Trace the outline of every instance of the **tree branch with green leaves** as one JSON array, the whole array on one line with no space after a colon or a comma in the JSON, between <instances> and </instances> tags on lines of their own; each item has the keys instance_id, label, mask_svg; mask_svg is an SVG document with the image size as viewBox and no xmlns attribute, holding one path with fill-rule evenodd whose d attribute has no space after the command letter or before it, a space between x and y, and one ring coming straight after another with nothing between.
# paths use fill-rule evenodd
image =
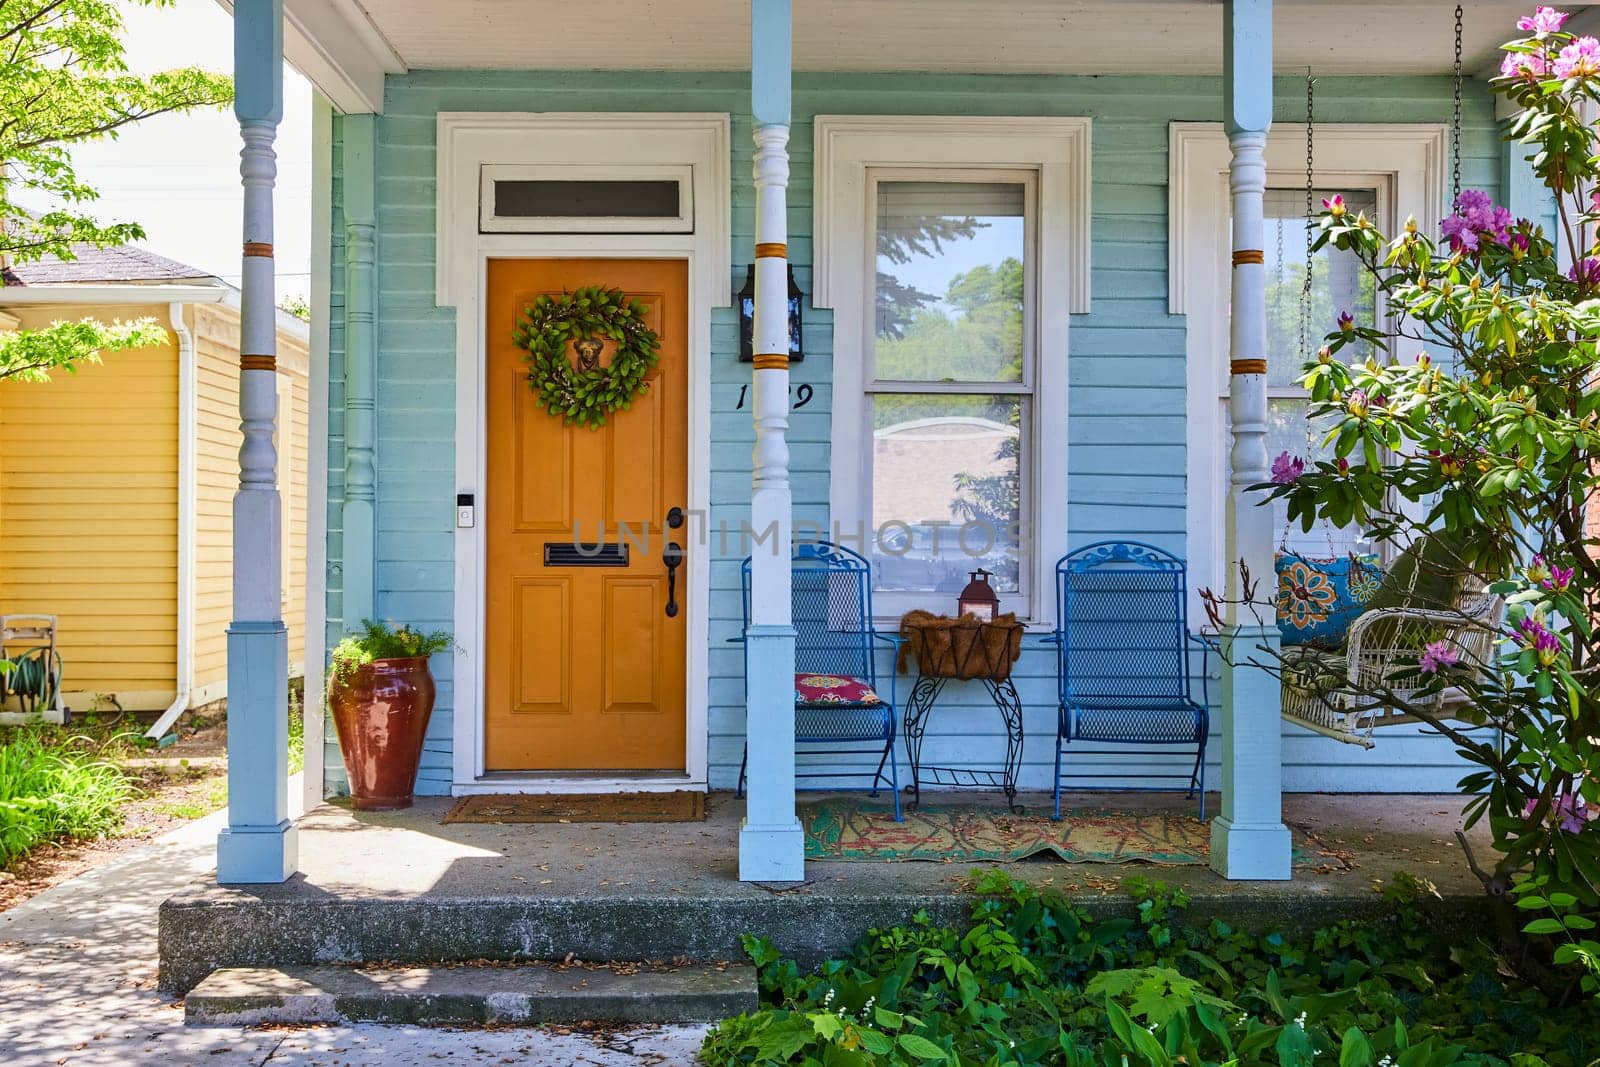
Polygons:
<instances>
[{"instance_id":1,"label":"tree branch with green leaves","mask_svg":"<svg viewBox=\"0 0 1600 1067\"><path fill-rule=\"evenodd\" d=\"M191 67L141 76L129 73L122 38L124 27L118 4L112 0L5 0L0 5L0 223L0 251L23 264L48 255L71 260L74 245L116 246L145 236L136 221L101 223L86 208L99 196L96 190L77 176L70 157L73 146L115 136L121 128L158 115L226 105L234 98L231 78ZM53 206L37 213L23 207L15 196L27 193ZM150 7L168 7L173 0L132 0Z\"/></svg>"}]
</instances>

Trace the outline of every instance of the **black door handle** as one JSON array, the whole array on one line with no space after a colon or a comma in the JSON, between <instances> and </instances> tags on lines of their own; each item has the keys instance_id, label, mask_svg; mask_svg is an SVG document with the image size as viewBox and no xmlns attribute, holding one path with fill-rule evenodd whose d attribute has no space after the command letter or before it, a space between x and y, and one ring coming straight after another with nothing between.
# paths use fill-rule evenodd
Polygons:
<instances>
[{"instance_id":1,"label":"black door handle","mask_svg":"<svg viewBox=\"0 0 1600 1067\"><path fill-rule=\"evenodd\" d=\"M666 524L669 529L677 529L683 526L685 521L684 513L682 508L675 506L669 509L666 518Z\"/></svg>"},{"instance_id":2,"label":"black door handle","mask_svg":"<svg viewBox=\"0 0 1600 1067\"><path fill-rule=\"evenodd\" d=\"M677 568L682 564L684 556L684 548L675 542L668 542L663 552L663 560L667 568L668 586L665 614L669 617L676 617L679 610L677 602L675 589Z\"/></svg>"}]
</instances>

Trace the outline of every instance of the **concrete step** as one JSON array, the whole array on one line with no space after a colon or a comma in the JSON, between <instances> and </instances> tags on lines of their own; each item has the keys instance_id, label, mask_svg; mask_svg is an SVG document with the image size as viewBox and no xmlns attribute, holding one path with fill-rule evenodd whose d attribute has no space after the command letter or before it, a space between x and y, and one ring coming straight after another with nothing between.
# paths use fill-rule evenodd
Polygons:
<instances>
[{"instance_id":1,"label":"concrete step","mask_svg":"<svg viewBox=\"0 0 1600 1067\"><path fill-rule=\"evenodd\" d=\"M638 1023L711 1022L757 1008L757 980L752 966L732 964L692 964L679 967L659 967L641 964L529 964L505 965L473 964L427 967L381 967L309 966L274 968L229 968L213 972L187 995L185 1017L189 1025L315 1024L365 1022L429 1025L534 1025L544 1023Z\"/></svg>"}]
</instances>

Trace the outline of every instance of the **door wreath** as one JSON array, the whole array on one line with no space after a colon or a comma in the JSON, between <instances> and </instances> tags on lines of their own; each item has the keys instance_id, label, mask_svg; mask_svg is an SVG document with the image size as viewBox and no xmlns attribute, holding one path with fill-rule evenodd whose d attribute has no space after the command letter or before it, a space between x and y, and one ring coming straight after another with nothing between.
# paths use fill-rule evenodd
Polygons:
<instances>
[{"instance_id":1,"label":"door wreath","mask_svg":"<svg viewBox=\"0 0 1600 1067\"><path fill-rule=\"evenodd\" d=\"M647 390L646 374L659 362L659 336L644 324L645 306L627 298L622 291L598 285L579 288L569 294L541 295L525 308L512 338L525 352L530 367L528 378L539 405L568 424L578 423L595 430L604 425L609 414L630 408L633 400ZM615 348L609 365L601 366L598 359L604 341L614 341ZM577 365L568 356L569 345L578 351Z\"/></svg>"}]
</instances>

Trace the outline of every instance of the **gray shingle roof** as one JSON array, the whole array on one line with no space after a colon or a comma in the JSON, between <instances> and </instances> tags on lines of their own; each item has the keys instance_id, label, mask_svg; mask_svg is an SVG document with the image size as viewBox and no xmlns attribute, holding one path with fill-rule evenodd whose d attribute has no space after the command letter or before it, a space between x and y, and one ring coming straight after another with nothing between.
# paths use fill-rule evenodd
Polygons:
<instances>
[{"instance_id":1,"label":"gray shingle roof","mask_svg":"<svg viewBox=\"0 0 1600 1067\"><path fill-rule=\"evenodd\" d=\"M102 249L86 246L75 246L76 260L67 260L51 257L23 264L11 264L5 272L2 284L10 286L105 283L171 282L181 280L221 282L205 271L132 245Z\"/></svg>"}]
</instances>

